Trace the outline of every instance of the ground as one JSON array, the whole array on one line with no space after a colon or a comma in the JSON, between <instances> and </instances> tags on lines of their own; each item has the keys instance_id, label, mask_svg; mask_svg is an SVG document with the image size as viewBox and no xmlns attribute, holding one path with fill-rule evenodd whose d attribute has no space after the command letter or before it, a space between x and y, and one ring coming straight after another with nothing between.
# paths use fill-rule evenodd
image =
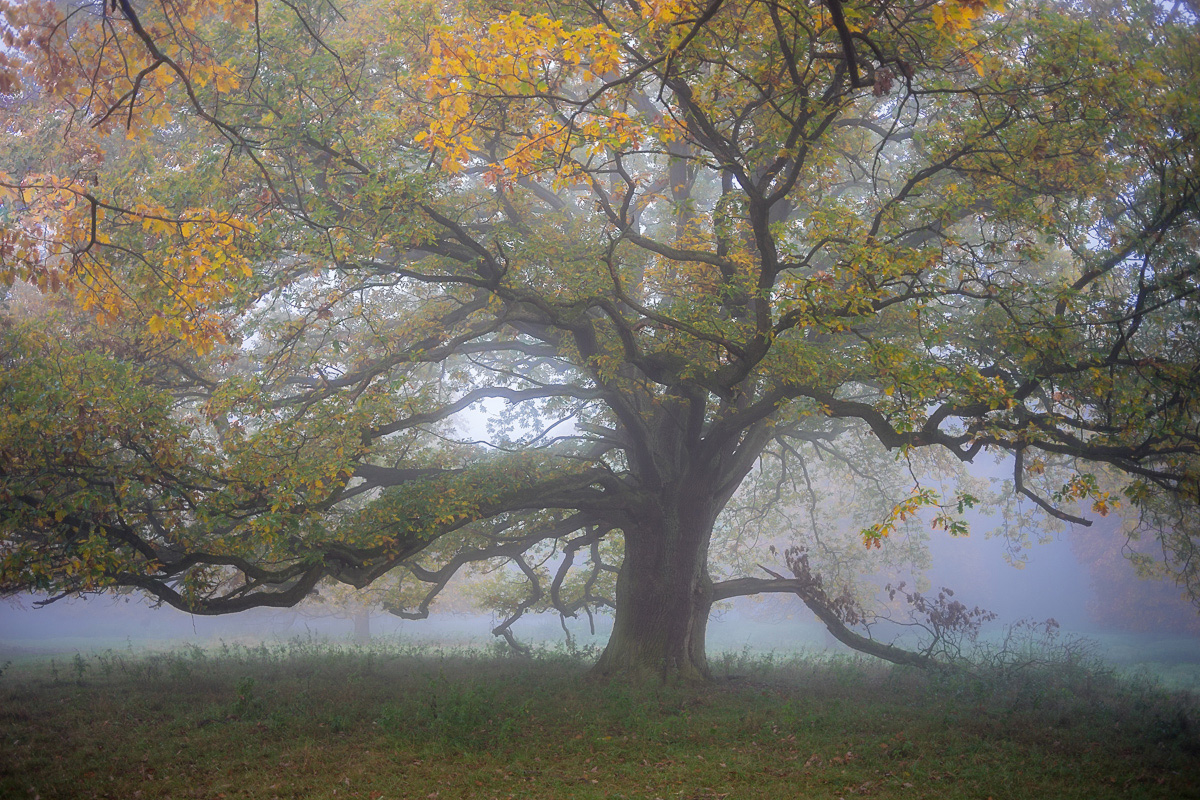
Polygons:
<instances>
[{"instance_id":1,"label":"ground","mask_svg":"<svg viewBox=\"0 0 1200 800\"><path fill-rule=\"evenodd\" d=\"M0 675L0 796L18 798L426 798L747 798L751 797L1006 798L1199 797L1193 776L1200 774L1200 707L1194 695L1081 669L935 674L845 658L781 659L732 655L712 659L717 681L710 687L628 685L587 679L585 655L549 651L530 661L476 651L449 651L381 643L365 648L298 641L258 647L190 648L153 655L114 650L76 658L20 659Z\"/></svg>"}]
</instances>

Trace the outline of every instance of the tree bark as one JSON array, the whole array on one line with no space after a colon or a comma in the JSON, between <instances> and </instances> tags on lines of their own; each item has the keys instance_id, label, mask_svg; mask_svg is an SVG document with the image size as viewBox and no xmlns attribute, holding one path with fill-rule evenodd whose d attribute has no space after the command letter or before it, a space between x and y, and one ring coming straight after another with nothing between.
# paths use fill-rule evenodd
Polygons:
<instances>
[{"instance_id":1,"label":"tree bark","mask_svg":"<svg viewBox=\"0 0 1200 800\"><path fill-rule=\"evenodd\" d=\"M595 668L596 674L642 680L652 678L703 681L710 677L705 650L705 633L712 602L712 581L707 570L708 548L715 516L710 500L697 497L694 493L684 493L676 503L668 497L656 508L644 508L638 523L624 527L625 556L616 587L614 628L608 643Z\"/></svg>"}]
</instances>

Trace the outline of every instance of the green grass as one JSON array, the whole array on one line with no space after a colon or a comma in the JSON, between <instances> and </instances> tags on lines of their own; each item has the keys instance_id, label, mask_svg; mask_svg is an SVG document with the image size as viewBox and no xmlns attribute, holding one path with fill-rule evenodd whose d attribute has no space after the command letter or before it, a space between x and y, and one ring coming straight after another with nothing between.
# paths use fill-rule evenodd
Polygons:
<instances>
[{"instance_id":1,"label":"green grass","mask_svg":"<svg viewBox=\"0 0 1200 800\"><path fill-rule=\"evenodd\" d=\"M634 686L588 680L584 657L550 650L529 661L481 651L445 651L382 643L366 648L297 641L288 644L180 650L148 655L112 650L88 656L17 660L0 673L0 798L362 798L371 800L475 798L950 798L1200 798L1200 711L1195 696L1067 664L948 675L913 671L850 659L754 657L735 653L713 659L718 679L712 686Z\"/></svg>"}]
</instances>

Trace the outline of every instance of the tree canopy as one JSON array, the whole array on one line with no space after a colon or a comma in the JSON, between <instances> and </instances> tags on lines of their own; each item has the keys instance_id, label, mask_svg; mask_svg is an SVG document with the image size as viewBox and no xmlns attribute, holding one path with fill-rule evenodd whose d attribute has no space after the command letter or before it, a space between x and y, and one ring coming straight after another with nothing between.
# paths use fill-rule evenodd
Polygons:
<instances>
[{"instance_id":1,"label":"tree canopy","mask_svg":"<svg viewBox=\"0 0 1200 800\"><path fill-rule=\"evenodd\" d=\"M969 461L986 452L1011 455L1013 497L1048 517L1085 525L1084 510L1135 509L1156 531L1179 580L1195 583L1200 440L1200 39L1190 3L964 0L557 0L553 2L382 0L120 0L0 3L6 21L0 71L6 143L0 174L0 275L10 287L0 326L0 589L65 595L131 587L197 614L296 604L325 579L362 588L397 570L436 591L464 564L506 558L526 577L511 612L549 606L571 614L611 604L616 626L598 669L705 676L704 627L714 601L763 592L797 593L841 638L889 658L905 657L852 633L853 605L831 595L803 548L787 549L786 565L753 572L751 557L714 576L715 534L741 509L819 507L818 474L844 473L887 506L854 532L873 549L914 517L959 534L970 491L935 491L910 467L907 488L892 497L868 462ZM850 523L845 509L827 509L808 535ZM482 409L493 416L486 443L462 419ZM422 614L429 601L415 596L396 612Z\"/></svg>"}]
</instances>

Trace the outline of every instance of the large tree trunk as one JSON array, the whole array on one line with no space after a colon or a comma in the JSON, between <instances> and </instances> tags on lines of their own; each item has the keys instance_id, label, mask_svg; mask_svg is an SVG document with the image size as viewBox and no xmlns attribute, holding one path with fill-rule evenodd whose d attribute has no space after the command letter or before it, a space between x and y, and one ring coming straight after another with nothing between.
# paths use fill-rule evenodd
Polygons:
<instances>
[{"instance_id":1,"label":"large tree trunk","mask_svg":"<svg viewBox=\"0 0 1200 800\"><path fill-rule=\"evenodd\" d=\"M615 619L611 637L594 670L604 676L626 676L636 681L654 677L661 679L706 680L709 676L705 647L705 634L712 602L712 583L707 570L707 557L714 516L711 500L685 491L683 498L664 497L661 505L645 511L637 523L624 529L625 551L623 565L617 581Z\"/></svg>"}]
</instances>

